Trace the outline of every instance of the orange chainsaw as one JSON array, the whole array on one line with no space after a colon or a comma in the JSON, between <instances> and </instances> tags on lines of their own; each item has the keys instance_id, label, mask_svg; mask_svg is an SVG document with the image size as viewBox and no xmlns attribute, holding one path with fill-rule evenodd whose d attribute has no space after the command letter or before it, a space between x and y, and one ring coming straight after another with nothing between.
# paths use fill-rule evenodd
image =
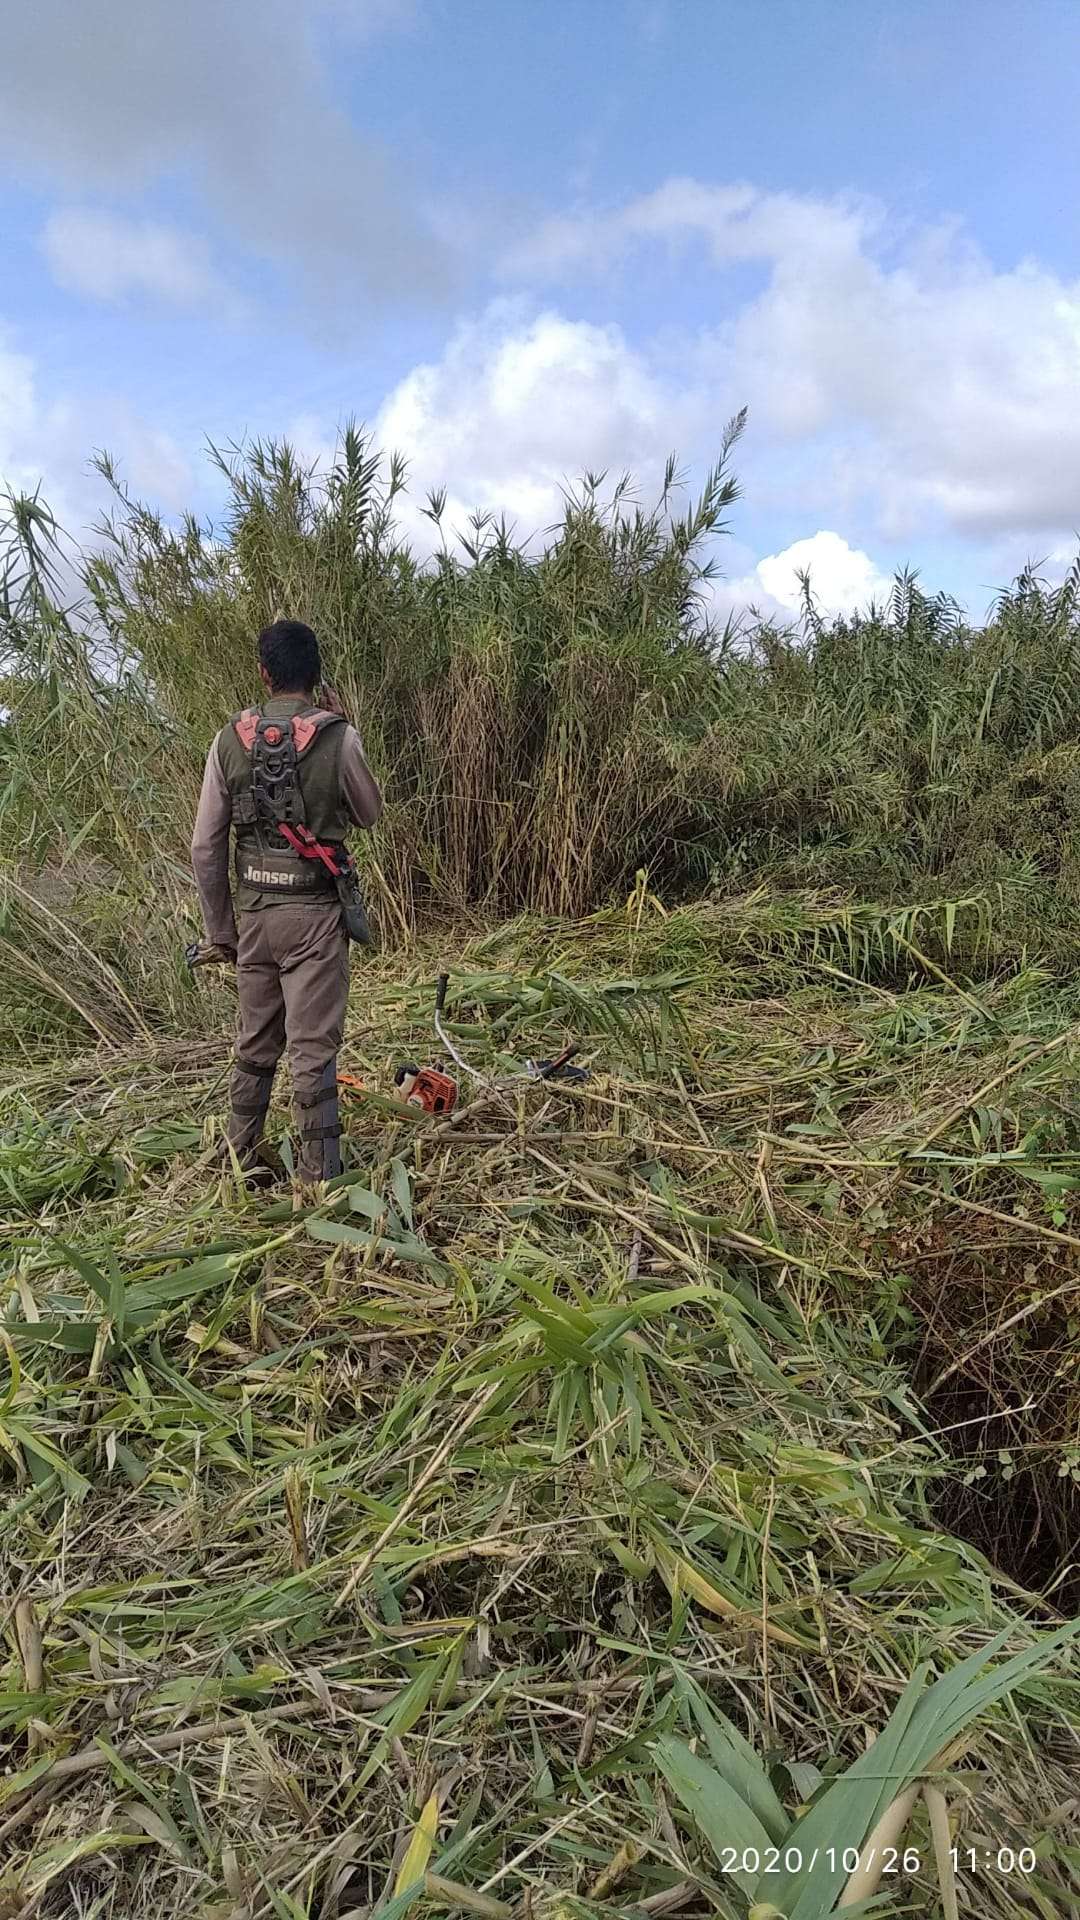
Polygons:
<instances>
[{"instance_id":1,"label":"orange chainsaw","mask_svg":"<svg viewBox=\"0 0 1080 1920\"><path fill-rule=\"evenodd\" d=\"M393 1079L399 1096L406 1103L432 1116L447 1116L455 1109L458 1096L458 1083L440 1064L421 1067L414 1062L407 1062L398 1066ZM439 1019L448 983L448 976L440 974L436 995L435 1027L449 1052L454 1051L443 1033Z\"/></svg>"},{"instance_id":2,"label":"orange chainsaw","mask_svg":"<svg viewBox=\"0 0 1080 1920\"><path fill-rule=\"evenodd\" d=\"M585 1082L589 1077L588 1069L570 1065L579 1048L571 1043L553 1058L527 1062L524 1071L498 1081L478 1072L463 1059L443 1027L442 1016L448 984L448 974L442 973L437 978L434 1018L435 1030L446 1051L458 1066L484 1089L496 1093L526 1080ZM411 1061L398 1066L393 1077L399 1099L434 1117L451 1115L458 1102L458 1083L440 1064L423 1066ZM350 1075L338 1074L339 1086L362 1091L363 1083Z\"/></svg>"},{"instance_id":3,"label":"orange chainsaw","mask_svg":"<svg viewBox=\"0 0 1080 1920\"><path fill-rule=\"evenodd\" d=\"M399 1099L434 1116L449 1114L454 1108L457 1098L457 1085L452 1077L435 1067L420 1067L410 1062L400 1066L395 1070L394 1083ZM339 1088L349 1092L363 1093L366 1089L364 1081L357 1076L347 1073L339 1073L337 1079Z\"/></svg>"},{"instance_id":4,"label":"orange chainsaw","mask_svg":"<svg viewBox=\"0 0 1080 1920\"><path fill-rule=\"evenodd\" d=\"M439 1067L419 1067L413 1063L404 1063L396 1069L394 1079L396 1087L405 1103L421 1109L430 1115L447 1115L456 1106L458 1090L456 1081Z\"/></svg>"}]
</instances>

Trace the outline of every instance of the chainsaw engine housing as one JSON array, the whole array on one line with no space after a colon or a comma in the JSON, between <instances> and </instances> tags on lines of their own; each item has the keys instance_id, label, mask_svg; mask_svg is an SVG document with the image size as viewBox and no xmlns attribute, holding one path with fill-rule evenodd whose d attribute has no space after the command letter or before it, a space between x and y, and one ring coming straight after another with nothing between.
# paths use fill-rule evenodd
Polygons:
<instances>
[{"instance_id":1,"label":"chainsaw engine housing","mask_svg":"<svg viewBox=\"0 0 1080 1920\"><path fill-rule=\"evenodd\" d=\"M401 1096L407 1103L415 1106L432 1115L446 1115L452 1111L457 1102L457 1085L454 1079L440 1069L432 1067L421 1068L413 1063L406 1063L395 1071L395 1084Z\"/></svg>"}]
</instances>

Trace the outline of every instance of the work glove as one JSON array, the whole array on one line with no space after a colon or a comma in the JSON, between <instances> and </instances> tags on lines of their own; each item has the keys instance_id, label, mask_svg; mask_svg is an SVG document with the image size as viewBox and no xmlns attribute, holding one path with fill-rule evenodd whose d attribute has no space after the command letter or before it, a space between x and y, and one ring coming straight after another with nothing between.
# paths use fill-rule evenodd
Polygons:
<instances>
[{"instance_id":1,"label":"work glove","mask_svg":"<svg viewBox=\"0 0 1080 1920\"><path fill-rule=\"evenodd\" d=\"M214 965L235 966L237 958L237 951L235 947L208 941L192 942L185 950L185 960L192 973L197 967Z\"/></svg>"}]
</instances>

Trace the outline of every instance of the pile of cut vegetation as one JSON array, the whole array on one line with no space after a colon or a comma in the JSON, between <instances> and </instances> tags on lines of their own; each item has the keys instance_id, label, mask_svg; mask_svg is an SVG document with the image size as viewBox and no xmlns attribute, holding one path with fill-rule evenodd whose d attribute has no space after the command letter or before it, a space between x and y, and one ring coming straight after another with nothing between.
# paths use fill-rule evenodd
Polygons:
<instances>
[{"instance_id":1,"label":"pile of cut vegetation","mask_svg":"<svg viewBox=\"0 0 1080 1920\"><path fill-rule=\"evenodd\" d=\"M207 1038L150 1039L23 1071L2 1090L0 1172L4 1190L0 1487L5 1671L0 1682L0 1913L23 1920L182 1914L217 1920L323 1920L428 1913L823 1917L839 1910L1066 1918L1080 1899L1076 1581L1078 1167L1074 1012L1039 974L959 989L926 950L946 952L957 921L752 901L663 914L640 893L632 910L567 927L525 919L456 948L446 1012L451 1040L473 1069L451 1125L407 1113L388 1098L395 1061L431 1057L431 987L448 949L383 957L358 976L348 1043L348 1172L313 1208L252 1194L212 1164L225 1096L229 985L205 985ZM574 1042L587 1082L536 1082L524 1065Z\"/></svg>"}]
</instances>

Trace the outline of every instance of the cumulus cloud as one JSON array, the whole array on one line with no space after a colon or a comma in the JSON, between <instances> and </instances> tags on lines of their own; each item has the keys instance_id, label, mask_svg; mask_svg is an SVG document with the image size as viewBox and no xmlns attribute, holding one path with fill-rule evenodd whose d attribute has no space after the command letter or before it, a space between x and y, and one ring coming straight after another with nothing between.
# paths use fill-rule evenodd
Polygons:
<instances>
[{"instance_id":1,"label":"cumulus cloud","mask_svg":"<svg viewBox=\"0 0 1080 1920\"><path fill-rule=\"evenodd\" d=\"M1067 281L1029 260L997 269L955 228L903 232L872 202L762 192L746 184L716 186L676 179L619 209L580 212L547 220L503 262L508 277L536 281L613 268L643 247L678 250L704 246L719 270L738 261L762 264L765 286L715 331L699 335L693 347L697 376L728 400L749 403L755 433L778 445L816 449L820 458L816 487L831 483L871 504L884 534L903 539L934 519L971 536L1070 529L1080 482L1080 281Z\"/></svg>"},{"instance_id":2,"label":"cumulus cloud","mask_svg":"<svg viewBox=\"0 0 1080 1920\"><path fill-rule=\"evenodd\" d=\"M406 455L410 464L409 496L400 519L417 549L430 552L438 538L421 511L426 490L447 485L446 528L455 533L466 529L471 510L508 511L521 538L542 531L558 518L566 490L585 470L606 471L612 482L629 468L645 502L655 497L668 453L701 432L701 395L666 383L643 355L630 348L619 329L570 320L552 309L533 314L519 303L505 300L457 331L441 361L413 369L388 398L375 423L378 444ZM857 611L888 592L891 582L870 557L833 530L820 530L757 562L745 548L720 546L717 558L743 570L716 583L713 595L720 616L749 607L786 620L802 606L798 571L809 571L814 599L825 615ZM326 453L327 435L309 420L298 439L312 454Z\"/></svg>"},{"instance_id":3,"label":"cumulus cloud","mask_svg":"<svg viewBox=\"0 0 1080 1920\"><path fill-rule=\"evenodd\" d=\"M67 289L105 301L120 302L134 295L156 297L172 304L190 307L213 303L219 309L240 310L215 270L205 240L156 221L127 219L115 214L72 208L51 215L42 233L42 248L56 281Z\"/></svg>"},{"instance_id":4,"label":"cumulus cloud","mask_svg":"<svg viewBox=\"0 0 1080 1920\"><path fill-rule=\"evenodd\" d=\"M436 293L445 285L446 250L414 210L404 170L357 130L336 102L323 46L326 36L387 28L402 8L391 0L317 0L305 9L288 0L234 0L225 8L210 0L141 0L136 12L123 0L90 0L74 9L64 0L37 0L6 19L0 78L0 148L19 172L88 195L128 196L165 181L195 187L206 213L223 227L240 250L298 270L298 284L328 309L354 299L362 288L369 298Z\"/></svg>"},{"instance_id":5,"label":"cumulus cloud","mask_svg":"<svg viewBox=\"0 0 1080 1920\"><path fill-rule=\"evenodd\" d=\"M502 301L456 331L441 360L417 367L389 395L374 424L375 441L387 452L401 452L409 462L408 495L399 502L398 523L419 555L434 551L440 536L422 509L429 490L447 488L444 529L450 537L466 532L473 512L507 512L521 540L542 533L560 517L565 494L586 471L606 472L611 486L628 468L645 503L655 498L672 444L699 431L700 396L667 385L644 357L629 346L619 329L571 320L550 308L536 313L519 302ZM720 617L750 608L785 621L802 607L798 571L809 571L815 601L825 615L860 611L892 585L872 559L833 530L820 530L759 561L742 545L720 546L718 557L736 576L718 580L710 593ZM315 417L294 420L288 436L305 458L326 465L333 453L333 434Z\"/></svg>"},{"instance_id":6,"label":"cumulus cloud","mask_svg":"<svg viewBox=\"0 0 1080 1920\"><path fill-rule=\"evenodd\" d=\"M866 552L852 546L834 530L820 530L813 535L798 540L780 552L760 559L752 571L722 584L720 602L732 610L751 605L764 614L786 618L801 611L804 592L798 575L808 573L813 600L824 615L851 614L865 610L872 601L882 602L893 584Z\"/></svg>"},{"instance_id":7,"label":"cumulus cloud","mask_svg":"<svg viewBox=\"0 0 1080 1920\"><path fill-rule=\"evenodd\" d=\"M692 426L695 399L687 390L671 390L616 328L575 321L549 310L536 314L515 302L496 302L482 317L458 327L441 360L415 368L389 395L375 422L379 444L408 457L411 506L406 512L409 533L430 545L431 530L419 507L427 491L445 484L449 490L445 523L448 530L463 531L473 510L506 512L523 538L543 530L559 517L565 493L587 471L611 471L612 482L628 468L646 489L658 483L667 453Z\"/></svg>"},{"instance_id":8,"label":"cumulus cloud","mask_svg":"<svg viewBox=\"0 0 1080 1920\"><path fill-rule=\"evenodd\" d=\"M701 398L666 383L614 326L602 327L504 300L456 330L441 358L413 369L388 396L372 427L376 445L404 454L409 464L409 493L399 502L398 521L420 557L436 549L441 536L423 510L428 491L446 486L448 498L442 525L449 538L467 532L473 512L507 512L521 541L543 533L560 517L566 493L587 471L607 473L609 488L629 469L646 504L656 497L668 453L695 430ZM116 452L131 489L173 512L189 504L195 477L183 452L168 434L153 429L115 398L44 400L33 360L0 342L0 474L8 484L31 491L45 475L44 493L63 524L81 539L103 504L101 483L88 471L87 450L101 444ZM786 622L801 606L798 571L809 571L814 597L824 614L855 612L886 593L891 584L870 556L834 531L823 529L757 561L744 546L722 544L718 556L736 577L718 581L711 591L719 617L751 607ZM286 436L307 463L326 467L334 455L336 436L331 423L308 412L286 423Z\"/></svg>"}]
</instances>

